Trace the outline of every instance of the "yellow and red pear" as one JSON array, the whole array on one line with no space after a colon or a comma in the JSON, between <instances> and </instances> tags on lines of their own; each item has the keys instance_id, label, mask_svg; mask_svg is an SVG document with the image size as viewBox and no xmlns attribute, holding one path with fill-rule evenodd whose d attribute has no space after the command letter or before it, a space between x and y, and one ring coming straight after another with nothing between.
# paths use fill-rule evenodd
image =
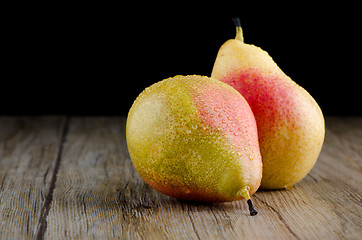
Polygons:
<instances>
[{"instance_id":1,"label":"yellow and red pear","mask_svg":"<svg viewBox=\"0 0 362 240\"><path fill-rule=\"evenodd\" d=\"M266 189L288 189L305 177L314 165L319 155L324 140L325 128L323 115L318 105L308 92L293 81L280 69L267 52L256 46L244 43L240 22L236 20L237 30L236 38L229 40L222 45L218 53L213 69L211 77L226 83L236 89L248 102L254 114L257 123L260 148L263 165L263 174L261 188Z\"/></svg>"},{"instance_id":2,"label":"yellow and red pear","mask_svg":"<svg viewBox=\"0 0 362 240\"><path fill-rule=\"evenodd\" d=\"M217 202L233 201L245 198L248 202L250 211L253 216L257 213L252 207L250 196L255 193L260 184L262 173L262 166L255 119L247 102L235 89L220 81L201 76L176 76L154 84L142 92L133 103L128 115L126 129L126 134L128 149L135 168L142 178L156 190L169 196L181 199Z\"/></svg>"}]
</instances>

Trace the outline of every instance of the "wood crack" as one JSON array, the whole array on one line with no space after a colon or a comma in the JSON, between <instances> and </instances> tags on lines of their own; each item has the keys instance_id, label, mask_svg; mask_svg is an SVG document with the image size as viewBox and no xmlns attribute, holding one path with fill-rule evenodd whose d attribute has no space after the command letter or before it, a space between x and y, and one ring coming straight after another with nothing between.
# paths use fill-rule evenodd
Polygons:
<instances>
[{"instance_id":1,"label":"wood crack","mask_svg":"<svg viewBox=\"0 0 362 240\"><path fill-rule=\"evenodd\" d=\"M38 224L36 240L37 239L39 240L44 239L44 235L47 229L47 218L53 198L53 192L55 188L55 184L57 179L57 174L59 170L61 160L62 156L63 146L64 145L69 126L70 121L70 117L68 116L67 116L63 125L58 150L52 175L49 189L47 194L45 200L43 207L41 209L40 216Z\"/></svg>"},{"instance_id":2,"label":"wood crack","mask_svg":"<svg viewBox=\"0 0 362 240\"><path fill-rule=\"evenodd\" d=\"M198 240L200 240L201 239L196 228L195 224L191 215L190 216L190 211L188 207L186 211L184 205L185 204L187 203L181 203L181 207L184 212L186 212L187 215L190 221L194 232Z\"/></svg>"},{"instance_id":3,"label":"wood crack","mask_svg":"<svg viewBox=\"0 0 362 240\"><path fill-rule=\"evenodd\" d=\"M196 229L195 224L192 217L187 210L187 214L190 220L194 231L198 240L200 240L200 237L197 230Z\"/></svg>"},{"instance_id":4,"label":"wood crack","mask_svg":"<svg viewBox=\"0 0 362 240\"><path fill-rule=\"evenodd\" d=\"M87 217L88 217L86 202L86 194L84 194L82 200L83 208L85 217L86 227L86 231L88 234L89 229L89 225Z\"/></svg>"},{"instance_id":5,"label":"wood crack","mask_svg":"<svg viewBox=\"0 0 362 240\"><path fill-rule=\"evenodd\" d=\"M224 238L222 239L226 239L223 233L223 232L220 227L221 223L216 216L216 215L213 209L213 206L211 206L210 210L213 216L216 221L218 228L218 230L219 234ZM232 228L231 224L229 220L227 220L231 227Z\"/></svg>"},{"instance_id":6,"label":"wood crack","mask_svg":"<svg viewBox=\"0 0 362 240\"><path fill-rule=\"evenodd\" d=\"M318 182L317 178L315 178L311 173L306 174L313 179L317 184Z\"/></svg>"},{"instance_id":7,"label":"wood crack","mask_svg":"<svg viewBox=\"0 0 362 240\"><path fill-rule=\"evenodd\" d=\"M298 239L300 240L300 239L297 234L293 231L287 222L280 213L279 211L272 206L266 202L262 200L256 196L254 194L254 198L258 199L261 202L265 205L277 215L280 221L281 221L288 231L289 232L296 238L294 239Z\"/></svg>"},{"instance_id":8,"label":"wood crack","mask_svg":"<svg viewBox=\"0 0 362 240\"><path fill-rule=\"evenodd\" d=\"M4 185L5 179L7 176L8 172L5 173L0 186L0 190L3 190L4 189Z\"/></svg>"}]
</instances>

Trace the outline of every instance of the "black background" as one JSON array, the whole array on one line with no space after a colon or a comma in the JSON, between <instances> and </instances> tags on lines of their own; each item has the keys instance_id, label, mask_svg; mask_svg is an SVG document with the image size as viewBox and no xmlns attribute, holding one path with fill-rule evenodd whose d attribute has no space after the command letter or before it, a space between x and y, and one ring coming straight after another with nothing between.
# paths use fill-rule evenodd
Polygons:
<instances>
[{"instance_id":1,"label":"black background","mask_svg":"<svg viewBox=\"0 0 362 240\"><path fill-rule=\"evenodd\" d=\"M2 62L0 109L1 115L23 114L126 115L134 100L144 88L163 79L181 74L211 75L213 64L219 48L225 41L235 36L235 29L232 21L232 17L240 17L244 33L245 42L256 45L267 51L283 71L312 95L316 99L325 115L362 115L359 66L360 62L359 24L354 10L360 6L318 5L304 2L302 6L292 1L289 5L264 4L259 2L247 6L242 2L228 6L184 4L177 2L167 5L146 4L141 2L131 3L124 2L113 5L100 4L58 5L21 5L9 7L2 29Z\"/></svg>"}]
</instances>

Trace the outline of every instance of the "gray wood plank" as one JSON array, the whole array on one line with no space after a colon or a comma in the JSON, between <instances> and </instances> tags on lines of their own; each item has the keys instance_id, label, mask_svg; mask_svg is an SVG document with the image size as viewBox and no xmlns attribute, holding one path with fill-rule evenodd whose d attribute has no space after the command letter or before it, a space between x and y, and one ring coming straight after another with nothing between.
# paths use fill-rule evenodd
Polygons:
<instances>
[{"instance_id":1,"label":"gray wood plank","mask_svg":"<svg viewBox=\"0 0 362 240\"><path fill-rule=\"evenodd\" d=\"M78 238L105 239L120 238L124 239L147 238L196 238L197 234L194 229L190 214L185 203L181 203L158 193L145 184L135 171L129 158L125 140L125 118L71 118L69 132L66 138L52 203L48 218L48 230L44 236L48 239Z\"/></svg>"},{"instance_id":2,"label":"gray wood plank","mask_svg":"<svg viewBox=\"0 0 362 240\"><path fill-rule=\"evenodd\" d=\"M47 239L82 238L97 239L101 238L144 239L260 239L268 238L285 239L357 239L361 234L361 175L362 119L349 119L327 118L326 140L320 158L310 174L291 190L273 191L259 191L252 197L259 212L257 216L250 218L245 201L217 204L210 204L180 201L163 195L150 188L138 175L132 165L127 151L125 139L125 118L72 118L64 147L64 151L54 192L54 196L48 219L48 230L45 235Z\"/></svg>"},{"instance_id":3,"label":"gray wood plank","mask_svg":"<svg viewBox=\"0 0 362 240\"><path fill-rule=\"evenodd\" d=\"M50 203L52 179L55 168L65 122L65 117L1 117L0 120L0 239L32 239L37 237L38 232L43 230L45 226L40 220Z\"/></svg>"},{"instance_id":4,"label":"gray wood plank","mask_svg":"<svg viewBox=\"0 0 362 240\"><path fill-rule=\"evenodd\" d=\"M127 150L125 138L125 117L71 117L69 123L65 117L0 117L0 239L66 239L250 239L359 239L362 234L362 192L362 118L327 118L326 140L316 165L308 175L291 190L273 191L259 191L252 197L259 214L253 217L249 216L246 202L240 201L231 203L211 204L181 201L163 195L153 190L142 180L134 169Z\"/></svg>"}]
</instances>

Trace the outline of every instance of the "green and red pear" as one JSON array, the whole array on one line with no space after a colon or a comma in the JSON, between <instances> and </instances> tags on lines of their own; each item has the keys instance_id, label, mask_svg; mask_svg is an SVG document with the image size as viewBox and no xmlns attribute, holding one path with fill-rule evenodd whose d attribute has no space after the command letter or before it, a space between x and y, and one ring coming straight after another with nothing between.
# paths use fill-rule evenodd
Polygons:
<instances>
[{"instance_id":1,"label":"green and red pear","mask_svg":"<svg viewBox=\"0 0 362 240\"><path fill-rule=\"evenodd\" d=\"M127 143L130 155L135 168L142 178L151 186L158 191L172 197L180 199L215 202L233 201L243 199L249 200L250 212L253 216L257 213L252 207L250 196L256 192L260 184L262 173L262 166L255 119L247 102L235 89L220 81L201 76L177 76L163 80L147 88L137 97L128 114L126 130Z\"/></svg>"}]
</instances>

